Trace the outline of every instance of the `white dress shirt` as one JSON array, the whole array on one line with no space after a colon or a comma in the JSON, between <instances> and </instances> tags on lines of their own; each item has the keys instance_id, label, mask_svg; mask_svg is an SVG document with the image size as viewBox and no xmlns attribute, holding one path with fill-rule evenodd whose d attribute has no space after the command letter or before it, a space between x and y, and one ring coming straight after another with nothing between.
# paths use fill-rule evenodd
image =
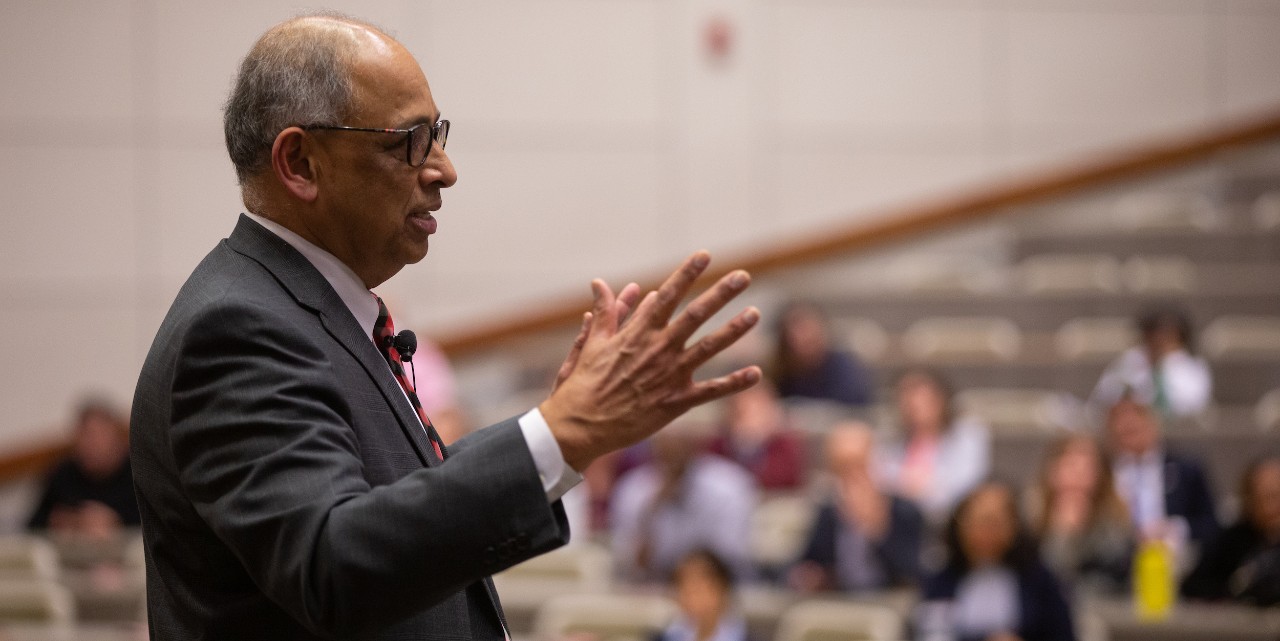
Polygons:
<instances>
[{"instance_id":1,"label":"white dress shirt","mask_svg":"<svg viewBox=\"0 0 1280 641\"><path fill-rule=\"evenodd\" d=\"M339 296L371 342L373 329L378 315L378 307L374 296L351 269L334 256L281 225L256 214L246 213L248 217L279 237L300 252L321 274ZM566 463L562 453L539 409L535 407L517 420L529 449L549 501L559 500L565 493L582 481L582 476Z\"/></svg>"},{"instance_id":2,"label":"white dress shirt","mask_svg":"<svg viewBox=\"0 0 1280 641\"><path fill-rule=\"evenodd\" d=\"M1162 410L1175 417L1194 415L1204 410L1210 403L1212 392L1212 375L1207 362L1181 349L1167 355L1161 360L1158 370L1165 406ZM1157 371L1153 368L1145 350L1139 346L1127 350L1108 366L1099 380L1091 396L1090 404L1100 417L1127 392L1134 394L1142 402L1155 405L1160 394L1157 388Z\"/></svg>"}]
</instances>

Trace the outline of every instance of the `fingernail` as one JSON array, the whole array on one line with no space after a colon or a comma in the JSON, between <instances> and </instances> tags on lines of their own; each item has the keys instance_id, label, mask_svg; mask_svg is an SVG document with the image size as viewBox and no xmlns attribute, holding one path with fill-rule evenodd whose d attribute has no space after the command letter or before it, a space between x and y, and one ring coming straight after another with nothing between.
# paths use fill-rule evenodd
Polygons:
<instances>
[{"instance_id":1,"label":"fingernail","mask_svg":"<svg viewBox=\"0 0 1280 641\"><path fill-rule=\"evenodd\" d=\"M749 307L744 314L744 320L750 324L754 324L760 320L760 313L758 309L754 307Z\"/></svg>"},{"instance_id":2,"label":"fingernail","mask_svg":"<svg viewBox=\"0 0 1280 641\"><path fill-rule=\"evenodd\" d=\"M736 271L730 279L730 284L735 287L744 287L748 282L748 277L745 271Z\"/></svg>"},{"instance_id":3,"label":"fingernail","mask_svg":"<svg viewBox=\"0 0 1280 641\"><path fill-rule=\"evenodd\" d=\"M701 268L705 268L709 263L710 258L708 254L704 251L698 253L694 258L693 263L696 267Z\"/></svg>"}]
</instances>

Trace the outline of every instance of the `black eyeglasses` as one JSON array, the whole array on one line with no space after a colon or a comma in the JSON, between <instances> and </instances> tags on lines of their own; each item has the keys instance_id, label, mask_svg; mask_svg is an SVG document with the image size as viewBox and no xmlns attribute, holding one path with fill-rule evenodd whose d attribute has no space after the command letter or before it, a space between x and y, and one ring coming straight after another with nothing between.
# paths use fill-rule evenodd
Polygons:
<instances>
[{"instance_id":1,"label":"black eyeglasses","mask_svg":"<svg viewBox=\"0 0 1280 641\"><path fill-rule=\"evenodd\" d=\"M300 127L305 130L330 130L406 134L406 160L410 166L417 167L421 166L426 162L434 143L439 145L441 149L445 148L450 128L450 121L442 119L433 124L423 123L407 129L391 129L322 125L307 125ZM425 127L430 127L425 131L421 131Z\"/></svg>"}]
</instances>

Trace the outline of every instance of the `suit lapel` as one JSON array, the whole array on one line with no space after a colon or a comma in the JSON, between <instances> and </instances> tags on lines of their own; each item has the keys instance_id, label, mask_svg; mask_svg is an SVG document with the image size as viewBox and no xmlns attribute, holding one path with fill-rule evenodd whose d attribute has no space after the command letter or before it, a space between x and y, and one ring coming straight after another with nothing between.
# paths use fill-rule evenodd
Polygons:
<instances>
[{"instance_id":1,"label":"suit lapel","mask_svg":"<svg viewBox=\"0 0 1280 641\"><path fill-rule=\"evenodd\" d=\"M392 410L402 431L425 466L432 466L439 463L416 414L382 356L374 345L370 336L366 335L341 299L315 267L289 244L242 214L227 242L232 249L256 261L269 271L299 303L317 313L327 332L361 364Z\"/></svg>"}]
</instances>

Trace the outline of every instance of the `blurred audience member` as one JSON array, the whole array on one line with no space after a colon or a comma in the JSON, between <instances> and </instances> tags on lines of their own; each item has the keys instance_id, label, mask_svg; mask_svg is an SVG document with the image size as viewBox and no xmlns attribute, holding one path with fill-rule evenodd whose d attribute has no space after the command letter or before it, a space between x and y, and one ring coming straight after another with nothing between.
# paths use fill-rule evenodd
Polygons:
<instances>
[{"instance_id":1,"label":"blurred audience member","mask_svg":"<svg viewBox=\"0 0 1280 641\"><path fill-rule=\"evenodd\" d=\"M725 416L720 435L710 442L709 451L741 464L753 474L761 490L784 490L797 488L803 484L805 464L804 441L800 435L787 426L784 409L773 385L766 379L757 384L727 399Z\"/></svg>"},{"instance_id":2,"label":"blurred audience member","mask_svg":"<svg viewBox=\"0 0 1280 641\"><path fill-rule=\"evenodd\" d=\"M915 619L917 638L929 641L1071 641L1075 639L1071 610L1058 581L1039 559L1030 537L1020 519L1013 490L1003 484L983 483L961 501L950 520L945 534L948 551L948 563L941 572L925 581Z\"/></svg>"},{"instance_id":3,"label":"blurred audience member","mask_svg":"<svg viewBox=\"0 0 1280 641\"><path fill-rule=\"evenodd\" d=\"M46 480L42 495L28 523L29 528L94 539L111 539L124 527L137 527L140 523L128 455L128 426L123 414L110 404L99 400L89 400L82 404L77 413L70 456L56 466Z\"/></svg>"},{"instance_id":4,"label":"blurred audience member","mask_svg":"<svg viewBox=\"0 0 1280 641\"><path fill-rule=\"evenodd\" d=\"M1191 322L1185 312L1174 307L1149 311L1140 316L1137 323L1142 343L1122 353L1104 372L1092 393L1090 404L1100 414L1113 405L1123 396L1130 394L1157 409L1163 417L1174 418L1195 415L1204 410L1211 400L1212 384L1210 370L1206 362L1195 355Z\"/></svg>"},{"instance_id":5,"label":"blurred audience member","mask_svg":"<svg viewBox=\"0 0 1280 641\"><path fill-rule=\"evenodd\" d=\"M627 472L618 482L610 505L612 538L616 566L625 578L643 581L661 580L671 574L680 558L697 548L707 548L722 558L740 579L750 575L749 542L751 516L756 504L756 489L751 475L739 466L714 455L703 453L696 424L677 422L652 437L653 461Z\"/></svg>"},{"instance_id":6,"label":"blurred audience member","mask_svg":"<svg viewBox=\"0 0 1280 641\"><path fill-rule=\"evenodd\" d=\"M1056 574L1071 583L1108 592L1119 592L1126 588L1134 551L1134 530L1127 509L1115 490L1110 460L1093 437L1085 435L1066 435L1052 444L1041 469L1039 481L1033 490L1030 519L1033 531L1039 539L1042 558Z\"/></svg>"},{"instance_id":7,"label":"blurred audience member","mask_svg":"<svg viewBox=\"0 0 1280 641\"><path fill-rule=\"evenodd\" d=\"M958 500L986 476L990 468L990 436L987 427L975 419L957 417L951 387L938 373L918 368L908 371L900 377L896 387L897 402L903 434L902 439L886 446L878 459L878 470L886 487L920 507L929 522L936 525L943 523Z\"/></svg>"},{"instance_id":8,"label":"blurred audience member","mask_svg":"<svg viewBox=\"0 0 1280 641\"><path fill-rule=\"evenodd\" d=\"M672 579L681 613L662 634L655 637L656 641L748 641L746 622L742 615L735 609L733 589L734 579L732 570L715 553L705 549L698 549L684 556L676 566Z\"/></svg>"},{"instance_id":9,"label":"blurred audience member","mask_svg":"<svg viewBox=\"0 0 1280 641\"><path fill-rule=\"evenodd\" d=\"M838 349L831 340L828 321L823 313L815 304L807 302L792 302L782 309L777 328L777 349L773 364L773 377L782 398L798 397L833 401L856 407L868 406L872 401L874 385L869 371L849 352Z\"/></svg>"},{"instance_id":10,"label":"blurred audience member","mask_svg":"<svg viewBox=\"0 0 1280 641\"><path fill-rule=\"evenodd\" d=\"M1200 545L1212 540L1218 530L1213 499L1205 473L1197 462L1168 452L1164 445L1158 416L1152 408L1127 395L1112 407L1108 415L1107 434L1114 461L1114 477L1117 491L1126 504L1139 538L1146 539L1158 538L1166 540L1183 561L1188 558L1185 544L1189 542Z\"/></svg>"},{"instance_id":11,"label":"blurred audience member","mask_svg":"<svg viewBox=\"0 0 1280 641\"><path fill-rule=\"evenodd\" d=\"M867 591L915 584L919 576L919 564L924 524L920 512L909 502L881 492L873 481L872 470L873 434L868 426L858 423L846 423L835 426L825 441L828 467L834 482L834 494L820 508L807 545L799 563L791 570L787 582L802 593L822 590Z\"/></svg>"},{"instance_id":12,"label":"blurred audience member","mask_svg":"<svg viewBox=\"0 0 1280 641\"><path fill-rule=\"evenodd\" d=\"M1239 521L1222 532L1204 551L1197 567L1184 584L1184 592L1188 597L1208 599L1229 599L1261 606L1280 606L1280 456L1272 456L1253 463L1246 471L1241 486L1242 515Z\"/></svg>"}]
</instances>

